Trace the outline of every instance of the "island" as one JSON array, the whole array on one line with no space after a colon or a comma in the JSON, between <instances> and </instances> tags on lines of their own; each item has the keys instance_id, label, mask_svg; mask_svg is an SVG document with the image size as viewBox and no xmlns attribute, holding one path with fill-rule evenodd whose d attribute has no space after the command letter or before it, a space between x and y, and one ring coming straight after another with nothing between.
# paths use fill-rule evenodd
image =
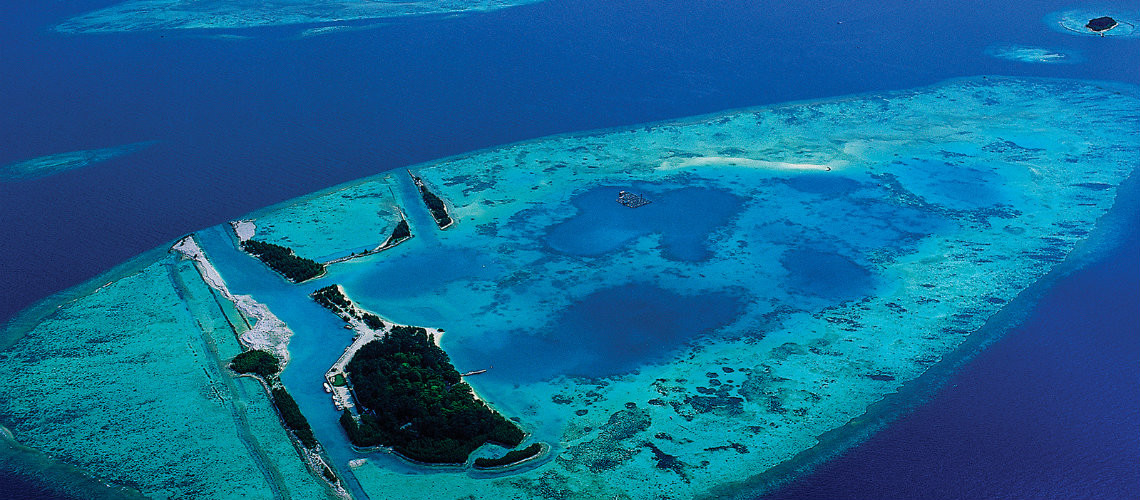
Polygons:
<instances>
[{"instance_id":1,"label":"island","mask_svg":"<svg viewBox=\"0 0 1140 500\"><path fill-rule=\"evenodd\" d=\"M372 330L380 330L386 325L377 315L360 309L346 297L340 285L333 284L317 290L310 295L316 302L339 316L346 322L351 324L354 320L359 321Z\"/></svg>"},{"instance_id":2,"label":"island","mask_svg":"<svg viewBox=\"0 0 1140 500\"><path fill-rule=\"evenodd\" d=\"M474 467L478 469L483 469L502 468L517 465L523 462L528 461L538 456L542 453L544 446L540 443L534 443L522 449L510 451L500 458L477 458L474 462Z\"/></svg>"},{"instance_id":3,"label":"island","mask_svg":"<svg viewBox=\"0 0 1140 500\"><path fill-rule=\"evenodd\" d=\"M1119 24L1116 20L1108 16L1104 16L1089 20L1085 27L1089 28L1092 31L1098 33L1102 33L1114 28Z\"/></svg>"},{"instance_id":4,"label":"island","mask_svg":"<svg viewBox=\"0 0 1140 500\"><path fill-rule=\"evenodd\" d=\"M386 335L363 346L347 365L347 378L361 413L355 415L347 409L340 419L352 443L358 447L386 446L411 460L427 463L464 463L471 452L488 442L510 447L518 446L525 436L522 430L478 399L431 336L422 327L396 326Z\"/></svg>"},{"instance_id":5,"label":"island","mask_svg":"<svg viewBox=\"0 0 1140 500\"><path fill-rule=\"evenodd\" d=\"M423 201L429 210L437 225L441 229L446 229L454 223L448 212L446 205L441 198L432 192L423 181L423 179L408 171L421 195Z\"/></svg>"},{"instance_id":6,"label":"island","mask_svg":"<svg viewBox=\"0 0 1140 500\"><path fill-rule=\"evenodd\" d=\"M294 283L299 283L322 276L325 272L325 266L313 260L297 256L292 249L272 243L249 239L241 242L241 248L250 254L256 257L290 281Z\"/></svg>"},{"instance_id":7,"label":"island","mask_svg":"<svg viewBox=\"0 0 1140 500\"><path fill-rule=\"evenodd\" d=\"M363 448L384 446L413 461L434 464L466 463L471 452L487 442L515 448L526 437L521 429L478 399L437 343L435 336L422 327L392 324L356 306L345 294L340 285L331 285L311 293L312 298L350 324L358 333L357 339L326 375L328 391L333 392L337 408L344 410L340 421L353 445ZM518 456L511 456L513 462L521 460ZM527 453L527 459L539 451Z\"/></svg>"}]
</instances>

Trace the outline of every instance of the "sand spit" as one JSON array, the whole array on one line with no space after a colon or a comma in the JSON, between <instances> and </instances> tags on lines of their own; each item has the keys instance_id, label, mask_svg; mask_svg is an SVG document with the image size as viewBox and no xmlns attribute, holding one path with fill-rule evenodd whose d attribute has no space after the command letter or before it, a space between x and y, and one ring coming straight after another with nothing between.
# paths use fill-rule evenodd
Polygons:
<instances>
[{"instance_id":1,"label":"sand spit","mask_svg":"<svg viewBox=\"0 0 1140 500\"><path fill-rule=\"evenodd\" d=\"M256 234L257 228L255 222L252 220L237 220L229 222L232 228L239 241L242 242L252 239Z\"/></svg>"},{"instance_id":2,"label":"sand spit","mask_svg":"<svg viewBox=\"0 0 1140 500\"><path fill-rule=\"evenodd\" d=\"M212 288L218 291L222 296L231 301L242 314L255 320L251 328L240 336L239 340L245 348L271 352L281 360L283 368L289 361L288 342L293 333L288 326L270 311L267 306L256 301L250 295L235 295L230 292L221 276L206 256L204 252L191 235L180 240L171 248L195 262L195 266L204 281Z\"/></svg>"},{"instance_id":3,"label":"sand spit","mask_svg":"<svg viewBox=\"0 0 1140 500\"><path fill-rule=\"evenodd\" d=\"M843 161L834 161L826 164L804 163L795 163L779 161L771 161L740 157L714 156L702 156L704 157L687 158L679 162L669 161L662 162L660 170L669 170L705 166L738 166L762 169L790 171L829 171L847 164Z\"/></svg>"}]
</instances>

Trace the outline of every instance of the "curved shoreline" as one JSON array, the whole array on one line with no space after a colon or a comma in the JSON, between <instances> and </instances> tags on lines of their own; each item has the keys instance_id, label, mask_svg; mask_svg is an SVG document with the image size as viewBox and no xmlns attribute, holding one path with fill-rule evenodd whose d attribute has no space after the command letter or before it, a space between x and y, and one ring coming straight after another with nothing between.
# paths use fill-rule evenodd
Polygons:
<instances>
[{"instance_id":1,"label":"curved shoreline","mask_svg":"<svg viewBox=\"0 0 1140 500\"><path fill-rule=\"evenodd\" d=\"M906 382L896 391L888 394L868 407L866 411L843 425L817 437L818 444L800 452L790 459L752 477L716 490L700 500L727 498L737 500L756 500L812 472L822 464L865 441L871 436L934 397L959 370L992 343L1000 341L1005 334L1021 325L1057 281L1095 262L1120 245L1119 229L1140 217L1140 167L1120 185L1112 208L1099 219L1092 233L1045 275L1023 290L1000 310L989 317L984 325L967 336L966 340L919 376Z\"/></svg>"},{"instance_id":2,"label":"curved shoreline","mask_svg":"<svg viewBox=\"0 0 1140 500\"><path fill-rule=\"evenodd\" d=\"M48 491L73 498L87 500L143 500L148 498L135 488L110 482L93 474L86 470L55 458L38 449L23 445L7 427L0 425L0 465L6 465L1 471L12 475ZM6 467L12 463L21 464L19 468Z\"/></svg>"},{"instance_id":3,"label":"curved shoreline","mask_svg":"<svg viewBox=\"0 0 1140 500\"><path fill-rule=\"evenodd\" d=\"M1035 286L1038 286L1038 283L1043 283L1039 286L1047 286L1042 282L1050 276L1053 276L1053 273L1058 271L1065 264L1056 264L1053 268L1045 277L1040 278L1030 287L1019 292L1015 301L1012 301L1004 307L1003 307L999 313L993 315L987 319L987 325L996 318L1001 315L1006 311L1009 310L1009 314L1013 314L1016 308L1013 308L1011 304L1017 301L1020 301L1023 295L1029 290ZM972 333L967 341L959 346L959 348L954 351L950 354L944 357L942 361L934 365L936 367L940 367L946 364L947 360L953 357L953 353L956 353L969 343L971 341L969 339L973 339L977 334L983 330L979 330L973 333ZM1075 249L1067 255L1064 262L1068 263L1070 259L1078 259L1073 262L1076 262L1080 257L1074 257L1079 250ZM948 364L945 368L952 372L957 365L953 364ZM910 380L912 381L921 380L925 375L925 372L922 376ZM1087 244L1092 239L1082 242L1078 248ZM853 422L859 421L863 416L852 419L852 423ZM854 425L870 425L865 422L859 422ZM1097 221L1096 227L1099 229L1101 225L1101 221ZM1129 179L1135 179L1135 170L1132 175ZM1116 209L1115 203L1112 210L1107 213L1113 213L1111 212ZM985 344L983 343L978 345L978 349ZM1121 201L1118 194L1117 202ZM1107 215L1100 217L1103 219L1108 216ZM983 339L979 336L979 343ZM971 353L963 353L964 356ZM844 427L841 427L835 430L840 430ZM903 396L897 396L901 398L906 398ZM1128 182L1136 182L1133 180L1131 181L1125 181ZM1026 297L1030 297L1030 295L1025 295ZM928 372L933 369L935 368L931 368ZM838 439L842 437L841 436L836 438ZM830 432L828 434L824 434L826 437ZM898 392L901 394L903 391ZM1123 185L1121 189L1123 190ZM1027 298L1026 300L1031 300ZM1000 332L998 335L1000 336Z\"/></svg>"}]
</instances>

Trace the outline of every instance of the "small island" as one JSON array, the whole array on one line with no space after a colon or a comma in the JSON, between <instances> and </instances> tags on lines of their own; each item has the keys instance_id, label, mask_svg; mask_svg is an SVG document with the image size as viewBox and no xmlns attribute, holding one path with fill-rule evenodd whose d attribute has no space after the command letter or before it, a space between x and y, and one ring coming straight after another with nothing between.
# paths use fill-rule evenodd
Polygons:
<instances>
[{"instance_id":1,"label":"small island","mask_svg":"<svg viewBox=\"0 0 1140 500\"><path fill-rule=\"evenodd\" d=\"M1107 16L1101 17L1089 20L1086 27L1092 31L1098 33L1102 33L1112 29L1118 26L1118 22L1111 17Z\"/></svg>"},{"instance_id":2,"label":"small island","mask_svg":"<svg viewBox=\"0 0 1140 500\"><path fill-rule=\"evenodd\" d=\"M414 183L417 187L425 204L431 213L437 225L441 229L445 229L453 224L454 220L449 215L446 205L441 198L429 190L421 178L413 174L409 171Z\"/></svg>"},{"instance_id":3,"label":"small island","mask_svg":"<svg viewBox=\"0 0 1140 500\"><path fill-rule=\"evenodd\" d=\"M523 449L510 451L500 458L476 458L473 465L477 469L487 469L504 468L522 463L538 456L542 453L544 446L540 443L534 443Z\"/></svg>"},{"instance_id":4,"label":"small island","mask_svg":"<svg viewBox=\"0 0 1140 500\"><path fill-rule=\"evenodd\" d=\"M245 251L261 260L272 269L276 271L293 283L300 283L321 276L325 273L325 266L313 260L298 256L290 248L275 244L251 239L241 241L241 248Z\"/></svg>"}]
</instances>

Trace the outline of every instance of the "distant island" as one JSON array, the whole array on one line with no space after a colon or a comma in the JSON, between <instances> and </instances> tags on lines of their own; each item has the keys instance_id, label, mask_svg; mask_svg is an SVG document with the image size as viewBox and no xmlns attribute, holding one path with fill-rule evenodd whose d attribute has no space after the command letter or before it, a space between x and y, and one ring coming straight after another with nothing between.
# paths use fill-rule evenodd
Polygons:
<instances>
[{"instance_id":1,"label":"distant island","mask_svg":"<svg viewBox=\"0 0 1140 500\"><path fill-rule=\"evenodd\" d=\"M1112 29L1118 26L1118 22L1111 17L1107 16L1091 19L1085 26L1094 32L1101 33Z\"/></svg>"},{"instance_id":2,"label":"distant island","mask_svg":"<svg viewBox=\"0 0 1140 500\"><path fill-rule=\"evenodd\" d=\"M542 453L544 446L540 443L534 443L527 447L520 450L511 451L501 458L477 458L474 462L474 467L478 469L486 469L506 467L530 460Z\"/></svg>"}]
</instances>

